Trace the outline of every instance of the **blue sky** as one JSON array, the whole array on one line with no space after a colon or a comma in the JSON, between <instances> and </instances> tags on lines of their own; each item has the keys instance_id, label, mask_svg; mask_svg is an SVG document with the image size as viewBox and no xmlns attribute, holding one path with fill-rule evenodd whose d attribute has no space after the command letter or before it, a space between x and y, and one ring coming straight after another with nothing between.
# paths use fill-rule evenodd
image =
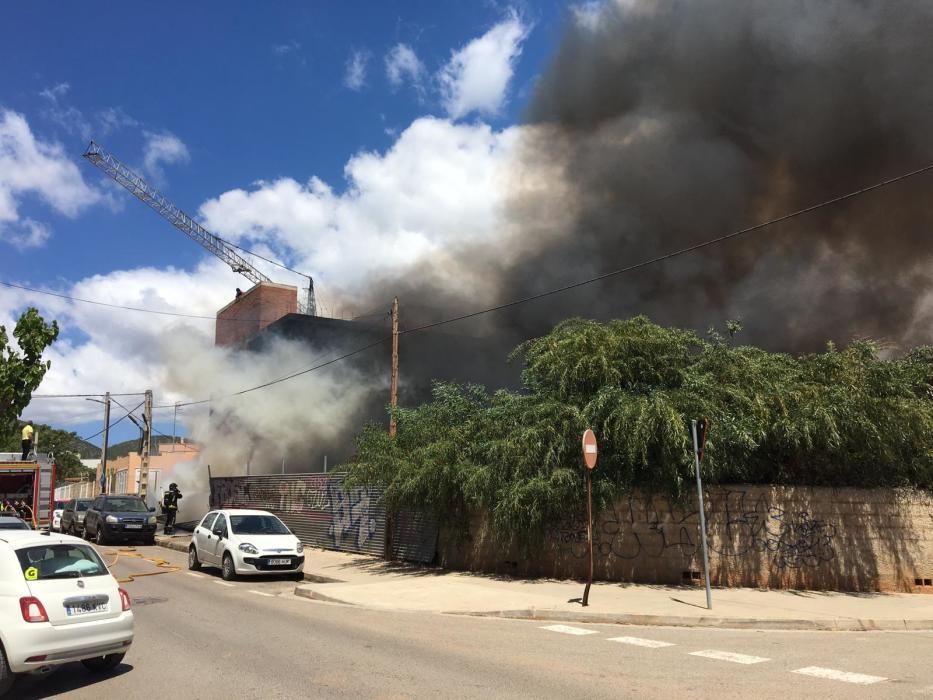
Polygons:
<instances>
[{"instance_id":1,"label":"blue sky","mask_svg":"<svg viewBox=\"0 0 933 700\"><path fill-rule=\"evenodd\" d=\"M174 202L221 234L313 271L334 308L347 308L360 281L347 272L346 259L379 243L403 264L456 237L486 235L462 224L463 211L475 212L480 225L492 230L495 193L492 182L536 80L559 41L561 25L573 14L566 3L548 0L523 3L447 0L443 2L113 3L12 3L3 8L0 28L0 114L0 190L0 280L116 303L209 315L226 301L237 280L149 209L117 189L80 156L91 136L159 186ZM159 345L167 334L210 336L210 323L192 331L169 325L168 319L95 309L0 287L0 320L8 326L25 305L34 304L61 321L63 330L43 392L157 389L156 403L183 400L199 388L171 378L171 352ZM25 415L66 425L83 435L97 431L92 404L34 402ZM446 202L387 213L378 203L397 201L392 187L417 200ZM464 193L463 172L480 173L477 190ZM133 437L136 430L122 425L115 438ZM170 432L171 414L157 425Z\"/></svg>"}]
</instances>

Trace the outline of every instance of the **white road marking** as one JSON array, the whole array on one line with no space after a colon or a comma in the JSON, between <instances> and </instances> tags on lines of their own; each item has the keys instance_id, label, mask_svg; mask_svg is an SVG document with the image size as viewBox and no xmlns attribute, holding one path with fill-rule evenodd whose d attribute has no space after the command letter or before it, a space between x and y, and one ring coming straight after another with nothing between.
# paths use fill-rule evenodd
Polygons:
<instances>
[{"instance_id":1,"label":"white road marking","mask_svg":"<svg viewBox=\"0 0 933 700\"><path fill-rule=\"evenodd\" d=\"M250 589L249 592L260 596L269 597L274 597L274 595L269 593Z\"/></svg>"},{"instance_id":2,"label":"white road marking","mask_svg":"<svg viewBox=\"0 0 933 700\"><path fill-rule=\"evenodd\" d=\"M188 575L192 577L199 578L203 578L205 577L201 574L194 573L190 572L184 572Z\"/></svg>"},{"instance_id":3,"label":"white road marking","mask_svg":"<svg viewBox=\"0 0 933 700\"><path fill-rule=\"evenodd\" d=\"M559 624L540 627L543 629L560 633L574 635L581 635L596 634L598 631L579 628Z\"/></svg>"},{"instance_id":4,"label":"white road marking","mask_svg":"<svg viewBox=\"0 0 933 700\"><path fill-rule=\"evenodd\" d=\"M674 646L674 644L656 640L635 637L624 636L620 637L610 638L608 641L616 642L650 648L660 648Z\"/></svg>"},{"instance_id":5,"label":"white road marking","mask_svg":"<svg viewBox=\"0 0 933 700\"><path fill-rule=\"evenodd\" d=\"M742 664L754 664L769 661L770 659L762 657L747 655L724 651L716 650L701 650L703 651L690 652L690 655Z\"/></svg>"},{"instance_id":6,"label":"white road marking","mask_svg":"<svg viewBox=\"0 0 933 700\"><path fill-rule=\"evenodd\" d=\"M812 666L794 670L793 673L863 685L867 685L887 680L888 678L862 674L847 672L826 668Z\"/></svg>"},{"instance_id":7,"label":"white road marking","mask_svg":"<svg viewBox=\"0 0 933 700\"><path fill-rule=\"evenodd\" d=\"M220 585L228 587L234 587L234 584L226 582L220 581L214 581L214 583Z\"/></svg>"}]
</instances>

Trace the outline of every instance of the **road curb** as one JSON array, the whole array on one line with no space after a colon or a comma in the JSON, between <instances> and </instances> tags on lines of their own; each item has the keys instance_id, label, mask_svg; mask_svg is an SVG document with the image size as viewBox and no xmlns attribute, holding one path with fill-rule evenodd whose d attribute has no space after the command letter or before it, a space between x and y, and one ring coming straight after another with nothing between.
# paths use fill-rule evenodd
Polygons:
<instances>
[{"instance_id":1,"label":"road curb","mask_svg":"<svg viewBox=\"0 0 933 700\"><path fill-rule=\"evenodd\" d=\"M408 612L438 612L446 615L542 621L643 626L708 628L768 631L832 631L836 632L901 631L933 631L933 620L871 619L833 618L825 619L775 619L671 616L659 615L596 613L533 609L474 611L453 610L431 611L369 606L363 606L299 585L294 592L296 596L319 601L385 611Z\"/></svg>"}]
</instances>

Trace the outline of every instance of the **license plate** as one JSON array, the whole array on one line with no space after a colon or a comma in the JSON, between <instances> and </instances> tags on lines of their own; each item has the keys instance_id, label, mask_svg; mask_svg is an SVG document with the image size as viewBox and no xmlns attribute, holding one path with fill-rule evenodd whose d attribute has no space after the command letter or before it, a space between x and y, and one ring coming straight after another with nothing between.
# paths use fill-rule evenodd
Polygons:
<instances>
[{"instance_id":1,"label":"license plate","mask_svg":"<svg viewBox=\"0 0 933 700\"><path fill-rule=\"evenodd\" d=\"M284 558L282 559L268 559L267 564L271 566L288 565L291 563L291 559Z\"/></svg>"},{"instance_id":2,"label":"license plate","mask_svg":"<svg viewBox=\"0 0 933 700\"><path fill-rule=\"evenodd\" d=\"M142 525L140 524L126 524L124 529L142 529Z\"/></svg>"},{"instance_id":3,"label":"license plate","mask_svg":"<svg viewBox=\"0 0 933 700\"><path fill-rule=\"evenodd\" d=\"M66 615L71 616L102 612L106 612L110 609L107 603L100 603L98 604L89 604L74 606L65 606Z\"/></svg>"}]
</instances>

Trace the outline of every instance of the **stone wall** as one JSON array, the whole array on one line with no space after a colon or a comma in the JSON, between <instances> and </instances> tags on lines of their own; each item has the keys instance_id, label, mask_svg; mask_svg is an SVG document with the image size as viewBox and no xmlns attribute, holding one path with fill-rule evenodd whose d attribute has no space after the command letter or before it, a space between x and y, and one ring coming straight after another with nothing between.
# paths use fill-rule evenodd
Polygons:
<instances>
[{"instance_id":1,"label":"stone wall","mask_svg":"<svg viewBox=\"0 0 933 700\"><path fill-rule=\"evenodd\" d=\"M710 488L705 495L712 585L819 590L933 592L933 498L928 494L878 490L761 486L724 486ZM661 584L703 584L697 500L680 505L662 497L647 498L635 493L594 518L595 579L601 580ZM584 579L587 556L585 519L581 512L552 525L541 545L521 545L496 541L484 517L474 517L467 539L446 531L439 541L438 556L443 565L450 568L522 576Z\"/></svg>"}]
</instances>

